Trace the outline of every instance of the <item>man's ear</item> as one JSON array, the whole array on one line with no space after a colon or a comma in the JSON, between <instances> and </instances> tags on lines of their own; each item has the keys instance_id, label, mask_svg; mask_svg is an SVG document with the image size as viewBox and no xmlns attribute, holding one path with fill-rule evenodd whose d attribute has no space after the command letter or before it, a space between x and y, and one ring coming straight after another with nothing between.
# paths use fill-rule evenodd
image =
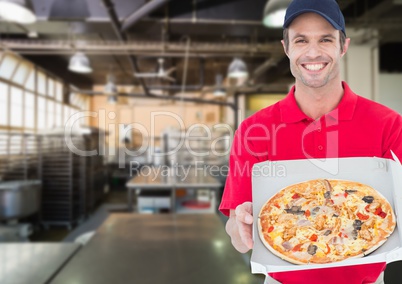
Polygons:
<instances>
[{"instance_id":1,"label":"man's ear","mask_svg":"<svg viewBox=\"0 0 402 284\"><path fill-rule=\"evenodd\" d=\"M286 46L284 40L281 40L281 41L284 51L287 56L288 57L289 57Z\"/></svg>"},{"instance_id":2,"label":"man's ear","mask_svg":"<svg viewBox=\"0 0 402 284\"><path fill-rule=\"evenodd\" d=\"M350 38L346 38L345 41L343 48L343 50L341 54L341 57L343 57L346 53L348 49L350 42Z\"/></svg>"}]
</instances>

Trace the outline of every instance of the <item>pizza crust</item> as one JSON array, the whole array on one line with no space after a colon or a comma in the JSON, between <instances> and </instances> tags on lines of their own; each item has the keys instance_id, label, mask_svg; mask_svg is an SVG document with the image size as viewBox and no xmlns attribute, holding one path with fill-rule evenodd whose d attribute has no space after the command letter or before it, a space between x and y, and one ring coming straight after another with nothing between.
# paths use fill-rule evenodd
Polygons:
<instances>
[{"instance_id":1,"label":"pizza crust","mask_svg":"<svg viewBox=\"0 0 402 284\"><path fill-rule=\"evenodd\" d=\"M330 180L316 179L288 186L281 190L269 199L260 210L257 224L259 237L264 245L270 252L284 260L296 264L304 264L313 263L318 264L335 262L350 258L362 257L374 251L382 245L392 233L396 225L396 219L391 205L381 193L366 185L357 182L342 180ZM366 201L362 201L362 196L365 196Z\"/></svg>"}]
</instances>

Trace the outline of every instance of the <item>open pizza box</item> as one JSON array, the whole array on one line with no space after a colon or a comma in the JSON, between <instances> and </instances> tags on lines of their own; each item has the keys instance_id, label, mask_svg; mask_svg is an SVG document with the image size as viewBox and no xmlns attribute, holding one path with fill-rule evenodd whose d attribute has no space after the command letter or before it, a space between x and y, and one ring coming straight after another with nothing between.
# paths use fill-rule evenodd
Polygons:
<instances>
[{"instance_id":1,"label":"open pizza box","mask_svg":"<svg viewBox=\"0 0 402 284\"><path fill-rule=\"evenodd\" d=\"M253 168L252 188L254 225L253 230L254 247L251 257L251 269L253 273L267 274L267 273L344 266L369 263L391 262L402 260L402 225L397 226L393 233L383 245L369 255L362 258L355 258L329 264L320 264L298 265L283 260L269 251L262 242L259 235L257 226L259 213L265 202L277 192L289 185L318 178L351 180L366 184L376 189L388 200L393 207L397 220L397 224L402 224L402 166L395 155L394 160L379 158L348 158L317 160L300 160L265 162L255 164Z\"/></svg>"}]
</instances>

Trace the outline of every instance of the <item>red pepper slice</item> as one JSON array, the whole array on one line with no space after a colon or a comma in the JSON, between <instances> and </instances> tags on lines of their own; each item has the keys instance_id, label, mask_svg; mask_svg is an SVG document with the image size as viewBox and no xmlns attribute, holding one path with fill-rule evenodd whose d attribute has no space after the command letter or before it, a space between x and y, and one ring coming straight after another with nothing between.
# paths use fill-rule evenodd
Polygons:
<instances>
[{"instance_id":1,"label":"red pepper slice","mask_svg":"<svg viewBox=\"0 0 402 284\"><path fill-rule=\"evenodd\" d=\"M292 199L296 199L300 198L300 195L297 193L295 193L292 197Z\"/></svg>"},{"instance_id":2,"label":"red pepper slice","mask_svg":"<svg viewBox=\"0 0 402 284\"><path fill-rule=\"evenodd\" d=\"M306 210L304 215L307 217L308 217L312 214L311 213L308 209Z\"/></svg>"},{"instance_id":3,"label":"red pepper slice","mask_svg":"<svg viewBox=\"0 0 402 284\"><path fill-rule=\"evenodd\" d=\"M368 217L370 216L366 215L363 214L359 212L358 211L357 216L360 220L366 220L370 218Z\"/></svg>"},{"instance_id":4,"label":"red pepper slice","mask_svg":"<svg viewBox=\"0 0 402 284\"><path fill-rule=\"evenodd\" d=\"M388 214L382 211L379 215L380 217L384 219L387 215Z\"/></svg>"},{"instance_id":5,"label":"red pepper slice","mask_svg":"<svg viewBox=\"0 0 402 284\"><path fill-rule=\"evenodd\" d=\"M376 209L374 213L375 215L379 215L382 211L382 209L383 208L380 207L376 208Z\"/></svg>"},{"instance_id":6,"label":"red pepper slice","mask_svg":"<svg viewBox=\"0 0 402 284\"><path fill-rule=\"evenodd\" d=\"M344 194L345 199L348 195L348 193L346 191Z\"/></svg>"},{"instance_id":7,"label":"red pepper slice","mask_svg":"<svg viewBox=\"0 0 402 284\"><path fill-rule=\"evenodd\" d=\"M300 243L296 245L292 250L293 251L300 251L301 250L301 246L304 244Z\"/></svg>"},{"instance_id":8,"label":"red pepper slice","mask_svg":"<svg viewBox=\"0 0 402 284\"><path fill-rule=\"evenodd\" d=\"M310 236L310 240L314 242L317 241L318 237L316 234L314 234Z\"/></svg>"},{"instance_id":9,"label":"red pepper slice","mask_svg":"<svg viewBox=\"0 0 402 284\"><path fill-rule=\"evenodd\" d=\"M331 250L328 244L326 244L327 248L326 254L330 253Z\"/></svg>"},{"instance_id":10,"label":"red pepper slice","mask_svg":"<svg viewBox=\"0 0 402 284\"><path fill-rule=\"evenodd\" d=\"M274 226L270 226L268 229L268 233L270 233L274 230Z\"/></svg>"},{"instance_id":11,"label":"red pepper slice","mask_svg":"<svg viewBox=\"0 0 402 284\"><path fill-rule=\"evenodd\" d=\"M368 204L365 208L366 212L370 212L370 208L369 210L370 204Z\"/></svg>"},{"instance_id":12,"label":"red pepper slice","mask_svg":"<svg viewBox=\"0 0 402 284\"><path fill-rule=\"evenodd\" d=\"M274 206L278 208L279 210L280 208L280 207L278 203L275 203Z\"/></svg>"}]
</instances>

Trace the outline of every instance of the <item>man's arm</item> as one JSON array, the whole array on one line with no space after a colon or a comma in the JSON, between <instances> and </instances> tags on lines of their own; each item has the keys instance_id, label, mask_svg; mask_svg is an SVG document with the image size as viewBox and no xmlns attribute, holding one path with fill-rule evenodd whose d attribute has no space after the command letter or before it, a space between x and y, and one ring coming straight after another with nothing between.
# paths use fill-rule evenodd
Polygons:
<instances>
[{"instance_id":1,"label":"man's arm","mask_svg":"<svg viewBox=\"0 0 402 284\"><path fill-rule=\"evenodd\" d=\"M253 217L252 212L252 202L245 202L245 203L238 205L235 210L230 210L229 218L226 224L226 231L231 238L232 245L236 248L235 249L242 253L249 251L253 247L252 232Z\"/></svg>"}]
</instances>

